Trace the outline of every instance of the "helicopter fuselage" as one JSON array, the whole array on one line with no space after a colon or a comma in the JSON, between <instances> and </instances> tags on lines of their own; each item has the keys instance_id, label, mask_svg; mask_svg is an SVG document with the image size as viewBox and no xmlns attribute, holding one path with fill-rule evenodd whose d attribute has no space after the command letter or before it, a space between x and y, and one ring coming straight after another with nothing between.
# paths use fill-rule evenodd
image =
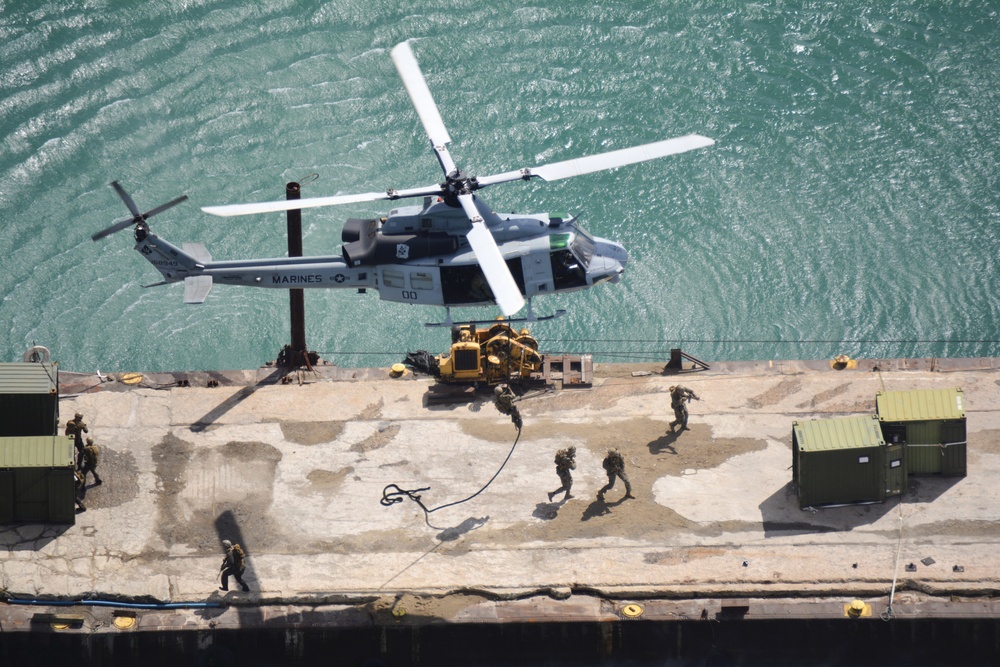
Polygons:
<instances>
[{"instance_id":1,"label":"helicopter fuselage","mask_svg":"<svg viewBox=\"0 0 1000 667\"><path fill-rule=\"evenodd\" d=\"M375 289L383 300L423 305L452 306L481 306L495 303L493 295L466 237L471 223L463 210L429 198L420 206L398 207L381 219L349 219L342 230L342 256L285 257L247 260L213 261L199 245L179 248L150 232L144 224L136 228L136 249L171 283L206 275L211 283L284 289L333 288ZM517 285L525 298L585 289L603 282L620 280L628 255L620 244L591 236L572 216L555 214L496 214L477 198L476 202Z\"/></svg>"}]
</instances>

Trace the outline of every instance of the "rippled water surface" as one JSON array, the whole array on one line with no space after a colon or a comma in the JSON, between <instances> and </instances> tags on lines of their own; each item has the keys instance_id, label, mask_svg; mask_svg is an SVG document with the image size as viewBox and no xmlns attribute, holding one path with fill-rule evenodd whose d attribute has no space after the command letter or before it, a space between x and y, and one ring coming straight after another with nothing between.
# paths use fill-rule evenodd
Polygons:
<instances>
[{"instance_id":1,"label":"rippled water surface","mask_svg":"<svg viewBox=\"0 0 1000 667\"><path fill-rule=\"evenodd\" d=\"M217 286L202 306L184 306L181 285L141 289L160 277L135 251L128 231L94 244L88 237L127 212L107 183L119 179L144 210L186 192L192 200L152 220L153 231L175 242L202 241L217 259L283 255L286 249L284 215L221 219L202 214L199 206L283 198L285 182L318 173L304 197L418 186L438 180L441 173L388 54L393 44L410 39L453 140L451 156L471 173L490 174L696 132L717 140L711 149L563 181L505 184L481 193L497 211L576 211L595 234L623 242L631 256L623 282L534 302L539 313L567 307L568 316L531 328L547 351L593 352L599 361L661 360L676 345L704 359L996 355L1000 333L1000 186L1000 45L996 2L606 2L353 1L321 2L150 1L0 2L0 258L0 326L11 361L33 343L49 346L65 370L91 371L244 368L272 359L288 337L287 292ZM385 365L416 349L445 350L449 334L421 326L443 318L443 310L389 303L348 291L306 291L308 345L339 365ZM385 201L304 212L306 254L337 254L343 219L385 214ZM465 309L455 316L491 317L495 311Z\"/></svg>"}]
</instances>

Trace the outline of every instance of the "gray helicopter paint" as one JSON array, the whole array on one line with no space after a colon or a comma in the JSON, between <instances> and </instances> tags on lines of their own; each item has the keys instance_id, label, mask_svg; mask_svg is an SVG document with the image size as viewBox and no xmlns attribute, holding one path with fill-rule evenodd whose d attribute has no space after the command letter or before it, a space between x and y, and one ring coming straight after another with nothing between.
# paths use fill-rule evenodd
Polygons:
<instances>
[{"instance_id":1,"label":"gray helicopter paint","mask_svg":"<svg viewBox=\"0 0 1000 667\"><path fill-rule=\"evenodd\" d=\"M417 233L445 233L463 237L471 228L471 224L463 209L449 206L442 202L430 204L425 202L424 206L409 206L393 208L381 226L381 233L386 236ZM544 234L551 224L551 218L546 214L521 215L513 214L496 214L481 199L475 198L476 205L498 244L508 240Z\"/></svg>"}]
</instances>

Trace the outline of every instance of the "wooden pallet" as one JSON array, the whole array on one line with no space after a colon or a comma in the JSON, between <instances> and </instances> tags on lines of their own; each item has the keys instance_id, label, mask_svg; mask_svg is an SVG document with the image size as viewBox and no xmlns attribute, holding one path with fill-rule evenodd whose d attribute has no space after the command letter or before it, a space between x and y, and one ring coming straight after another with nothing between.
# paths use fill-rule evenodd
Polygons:
<instances>
[{"instance_id":1,"label":"wooden pallet","mask_svg":"<svg viewBox=\"0 0 1000 667\"><path fill-rule=\"evenodd\" d=\"M587 388L592 387L593 379L593 366L592 355L546 355L543 359L542 378L548 386L557 386L561 388Z\"/></svg>"}]
</instances>

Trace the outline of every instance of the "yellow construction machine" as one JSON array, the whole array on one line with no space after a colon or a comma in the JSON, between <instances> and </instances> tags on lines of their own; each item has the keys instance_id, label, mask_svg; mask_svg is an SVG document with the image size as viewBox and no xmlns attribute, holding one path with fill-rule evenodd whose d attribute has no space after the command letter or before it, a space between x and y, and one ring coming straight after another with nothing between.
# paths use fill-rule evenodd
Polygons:
<instances>
[{"instance_id":1,"label":"yellow construction machine","mask_svg":"<svg viewBox=\"0 0 1000 667\"><path fill-rule=\"evenodd\" d=\"M542 368L543 357L537 352L538 344L527 329L516 330L506 323L499 321L485 328L477 328L475 323L452 327L452 344L449 352L438 356L432 356L422 351L407 355L406 364L435 376L443 382L454 383L484 383L491 385L506 383L514 379L526 379Z\"/></svg>"}]
</instances>

